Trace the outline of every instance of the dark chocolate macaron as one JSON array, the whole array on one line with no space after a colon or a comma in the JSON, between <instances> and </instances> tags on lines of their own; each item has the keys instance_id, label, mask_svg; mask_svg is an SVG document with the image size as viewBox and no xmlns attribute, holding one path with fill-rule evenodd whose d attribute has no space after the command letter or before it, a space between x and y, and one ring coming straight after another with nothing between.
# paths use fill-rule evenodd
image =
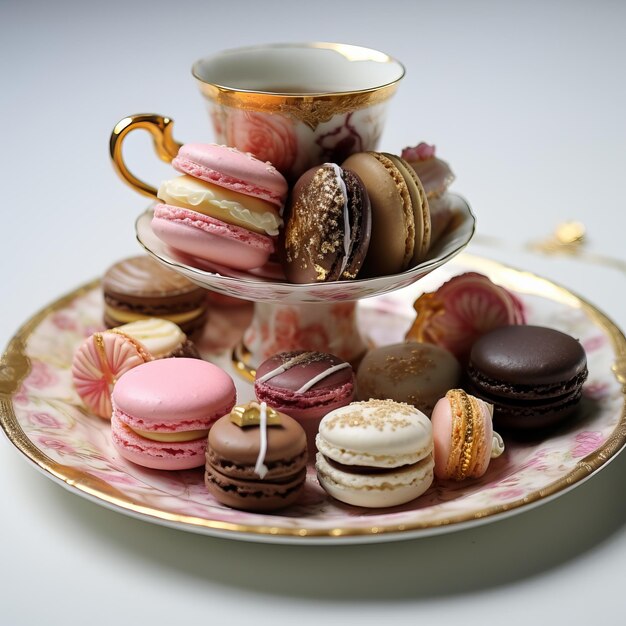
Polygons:
<instances>
[{"instance_id":1,"label":"dark chocolate macaron","mask_svg":"<svg viewBox=\"0 0 626 626\"><path fill-rule=\"evenodd\" d=\"M125 259L111 266L106 272L102 281L105 302L104 323L110 328L149 317L161 318L176 323L186 334L190 334L202 327L206 319L207 309L206 291L182 275L164 266L146 255Z\"/></svg>"},{"instance_id":2,"label":"dark chocolate macaron","mask_svg":"<svg viewBox=\"0 0 626 626\"><path fill-rule=\"evenodd\" d=\"M231 413L219 419L212 427L209 433L206 455L205 484L210 493L221 503L233 508L251 511L270 511L286 507L297 499L305 483L307 455L306 436L301 426L293 419L262 404L252 402L248 404L234 407Z\"/></svg>"},{"instance_id":3,"label":"dark chocolate macaron","mask_svg":"<svg viewBox=\"0 0 626 626\"><path fill-rule=\"evenodd\" d=\"M494 405L494 425L500 428L524 431L548 428L560 423L572 414L582 396L582 387L588 375L586 354L579 341L564 333L550 328L535 326L518 325L499 328L488 333L479 339L472 348L468 369L469 389L473 394Z\"/></svg>"},{"instance_id":4,"label":"dark chocolate macaron","mask_svg":"<svg viewBox=\"0 0 626 626\"><path fill-rule=\"evenodd\" d=\"M299 178L289 199L285 217L283 266L288 280L294 283L310 283L352 279L356 278L367 253L371 232L371 216L369 199L362 182L356 174L333 163L326 163L307 171Z\"/></svg>"}]
</instances>

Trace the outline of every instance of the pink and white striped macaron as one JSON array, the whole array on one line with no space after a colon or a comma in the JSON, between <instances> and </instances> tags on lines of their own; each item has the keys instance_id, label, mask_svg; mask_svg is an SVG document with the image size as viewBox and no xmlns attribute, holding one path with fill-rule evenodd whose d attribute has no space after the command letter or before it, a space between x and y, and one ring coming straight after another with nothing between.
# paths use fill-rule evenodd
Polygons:
<instances>
[{"instance_id":1,"label":"pink and white striped macaron","mask_svg":"<svg viewBox=\"0 0 626 626\"><path fill-rule=\"evenodd\" d=\"M274 166L267 162L263 162L252 155L224 145L192 143L183 145L172 162L173 167L180 172L240 193L269 201L279 207L283 206L288 190L287 181Z\"/></svg>"},{"instance_id":2,"label":"pink and white striped macaron","mask_svg":"<svg viewBox=\"0 0 626 626\"><path fill-rule=\"evenodd\" d=\"M119 379L113 391L112 440L116 449L122 457L144 467L168 470L182 470L204 465L208 430L219 418L230 412L236 401L236 391L232 378L218 366L198 359L177 358L153 361L132 369Z\"/></svg>"}]
</instances>

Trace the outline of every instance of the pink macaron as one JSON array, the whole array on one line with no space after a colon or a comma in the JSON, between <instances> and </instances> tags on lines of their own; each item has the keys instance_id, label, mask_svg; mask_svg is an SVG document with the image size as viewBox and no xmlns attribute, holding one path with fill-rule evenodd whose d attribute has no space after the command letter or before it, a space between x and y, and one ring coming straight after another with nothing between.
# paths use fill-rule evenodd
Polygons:
<instances>
[{"instance_id":1,"label":"pink macaron","mask_svg":"<svg viewBox=\"0 0 626 626\"><path fill-rule=\"evenodd\" d=\"M188 209L164 204L156 204L151 225L154 232L160 239L175 249L187 254L216 263L224 264L233 269L247 270L264 266L274 249L274 244L271 238Z\"/></svg>"},{"instance_id":2,"label":"pink macaron","mask_svg":"<svg viewBox=\"0 0 626 626\"><path fill-rule=\"evenodd\" d=\"M216 144L194 144L184 144L172 162L173 167L180 172L234 191L266 200L280 207L284 204L288 189L286 180L271 163L261 161L249 153L244 153L234 148Z\"/></svg>"},{"instance_id":3,"label":"pink macaron","mask_svg":"<svg viewBox=\"0 0 626 626\"><path fill-rule=\"evenodd\" d=\"M309 351L294 351L276 354L265 361L257 368L254 389L258 400L266 402L269 406L294 418L301 424L306 432L310 454L315 455L315 439L320 421L328 412L353 402L355 392L354 373L350 364L331 354Z\"/></svg>"},{"instance_id":4,"label":"pink macaron","mask_svg":"<svg viewBox=\"0 0 626 626\"><path fill-rule=\"evenodd\" d=\"M156 206L152 226L156 235L175 250L197 258L237 270L250 270L264 266L275 249L274 242L283 224L281 212L288 189L286 180L274 167L234 148L215 144L185 144L171 163L183 175L162 182L157 193L160 203Z\"/></svg>"},{"instance_id":5,"label":"pink macaron","mask_svg":"<svg viewBox=\"0 0 626 626\"><path fill-rule=\"evenodd\" d=\"M131 369L119 379L113 390L112 440L116 449L122 457L144 467L166 470L184 470L204 465L208 431L214 422L232 409L236 402L236 389L230 376L217 366L198 359L179 358L152 361Z\"/></svg>"}]
</instances>

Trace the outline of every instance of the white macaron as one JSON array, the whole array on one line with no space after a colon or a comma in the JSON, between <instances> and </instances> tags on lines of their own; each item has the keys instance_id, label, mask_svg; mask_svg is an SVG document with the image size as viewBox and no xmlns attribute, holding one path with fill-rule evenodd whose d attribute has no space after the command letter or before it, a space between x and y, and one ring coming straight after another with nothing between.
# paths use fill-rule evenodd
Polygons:
<instances>
[{"instance_id":1,"label":"white macaron","mask_svg":"<svg viewBox=\"0 0 626 626\"><path fill-rule=\"evenodd\" d=\"M343 502L357 506L372 508L395 506L410 501L424 493L433 482L433 439L431 422L421 411L409 405L388 400L372 400L365 402L355 402L330 412L321 421L316 441L317 448L316 467L319 482L329 495Z\"/></svg>"}]
</instances>

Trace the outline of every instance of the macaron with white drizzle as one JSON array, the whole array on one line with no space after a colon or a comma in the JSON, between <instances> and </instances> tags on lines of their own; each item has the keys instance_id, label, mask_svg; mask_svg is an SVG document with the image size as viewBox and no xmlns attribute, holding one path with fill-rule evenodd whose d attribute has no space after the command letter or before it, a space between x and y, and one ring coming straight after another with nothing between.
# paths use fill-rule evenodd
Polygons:
<instances>
[{"instance_id":1,"label":"macaron with white drizzle","mask_svg":"<svg viewBox=\"0 0 626 626\"><path fill-rule=\"evenodd\" d=\"M369 197L362 182L354 172L342 168L334 163L325 163L306 172L298 180L292 192L285 212L284 251L282 262L287 279L294 283L314 283L356 278L367 253L371 234L371 214Z\"/></svg>"},{"instance_id":2,"label":"macaron with white drizzle","mask_svg":"<svg viewBox=\"0 0 626 626\"><path fill-rule=\"evenodd\" d=\"M351 365L334 355L315 351L293 351L276 354L265 361L257 368L254 388L257 399L299 421L307 433L310 454L315 454L315 438L320 420L330 411L348 404L355 398L355 377Z\"/></svg>"},{"instance_id":3,"label":"macaron with white drizzle","mask_svg":"<svg viewBox=\"0 0 626 626\"><path fill-rule=\"evenodd\" d=\"M264 512L284 508L296 501L305 483L307 454L306 437L302 428L295 420L267 406L265 402L259 403L254 401L247 404L235 406L230 413L216 422L209 433L206 455L205 485L213 497L222 504L235 509Z\"/></svg>"}]
</instances>

